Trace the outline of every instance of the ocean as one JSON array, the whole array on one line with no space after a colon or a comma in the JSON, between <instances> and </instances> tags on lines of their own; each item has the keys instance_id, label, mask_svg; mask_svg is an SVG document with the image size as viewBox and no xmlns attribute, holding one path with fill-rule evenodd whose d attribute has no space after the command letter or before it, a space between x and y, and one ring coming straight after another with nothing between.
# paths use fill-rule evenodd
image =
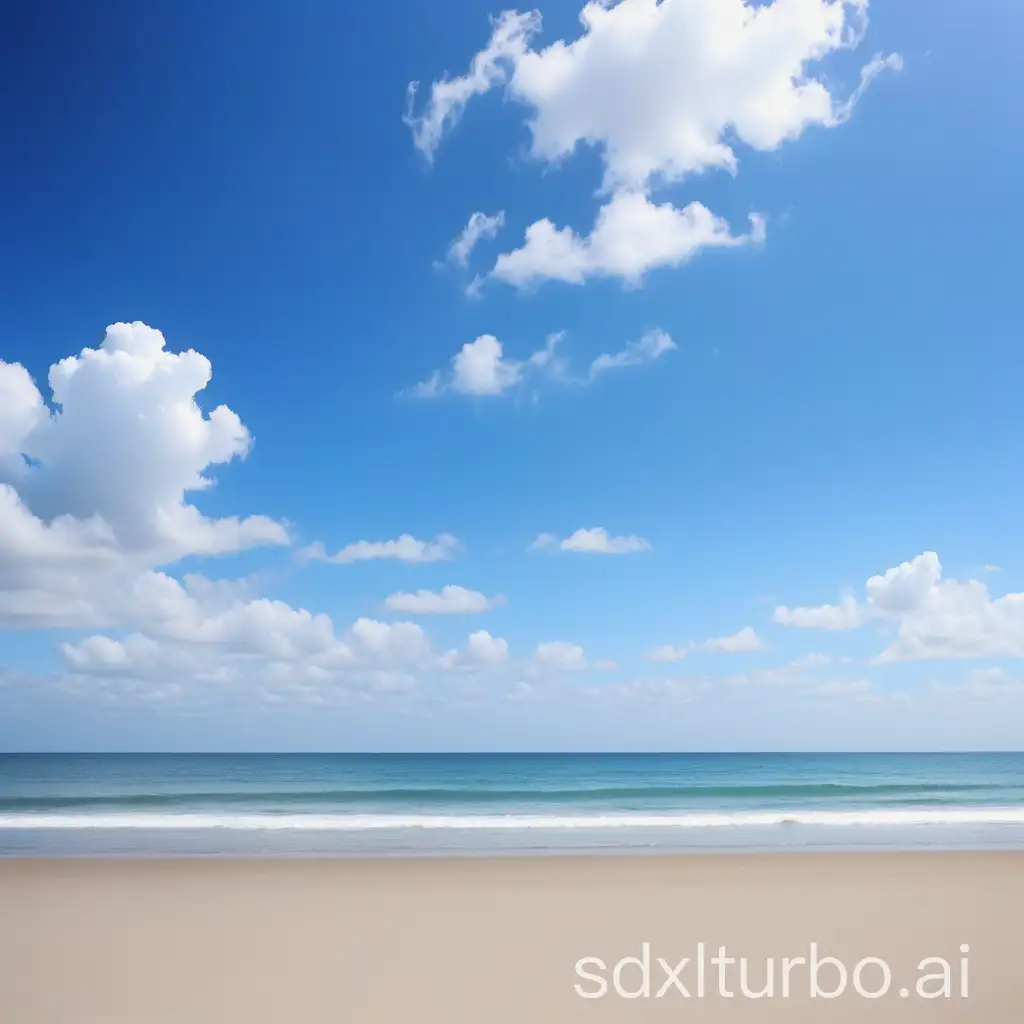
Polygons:
<instances>
[{"instance_id":1,"label":"ocean","mask_svg":"<svg viewBox=\"0 0 1024 1024\"><path fill-rule=\"evenodd\" d=\"M0 755L0 856L408 856L804 849L959 849L1024 848L1024 753L971 753L963 754L761 754L141 755Z\"/></svg>"}]
</instances>

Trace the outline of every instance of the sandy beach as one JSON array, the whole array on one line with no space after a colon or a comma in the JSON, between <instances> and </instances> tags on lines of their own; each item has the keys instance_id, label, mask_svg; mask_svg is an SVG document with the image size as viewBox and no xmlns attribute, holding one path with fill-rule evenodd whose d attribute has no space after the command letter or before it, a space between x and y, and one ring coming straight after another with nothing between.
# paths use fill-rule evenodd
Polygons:
<instances>
[{"instance_id":1,"label":"sandy beach","mask_svg":"<svg viewBox=\"0 0 1024 1024\"><path fill-rule=\"evenodd\" d=\"M895 853L439 860L45 860L0 862L0 1006L9 1024L406 1024L442 1024L704 1019L710 1021L978 1021L1017 1024L1024 1009L1024 972L1020 967L1020 911L1024 904L1024 853ZM810 969L795 960L807 957L814 942L818 958L836 957L847 973L847 988L836 998L811 997ZM882 959L892 978L885 995L869 999L855 991L852 975L865 957ZM885 968L872 961L859 969L860 988L874 994L885 982ZM824 962L817 970L821 992L835 991L841 969ZM918 981L943 971L918 965L931 956L949 963L948 980ZM646 988L639 963L614 966L629 956L649 963ZM764 989L771 973L775 992L757 999L747 995ZM781 960L794 960L784 994ZM712 964L722 945L734 964Z\"/></svg>"}]
</instances>

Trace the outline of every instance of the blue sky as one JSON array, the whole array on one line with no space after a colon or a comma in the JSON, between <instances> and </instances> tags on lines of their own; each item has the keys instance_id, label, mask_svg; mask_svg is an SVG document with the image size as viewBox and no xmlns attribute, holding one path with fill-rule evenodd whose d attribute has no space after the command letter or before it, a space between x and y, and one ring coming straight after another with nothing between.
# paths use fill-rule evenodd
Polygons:
<instances>
[{"instance_id":1,"label":"blue sky","mask_svg":"<svg viewBox=\"0 0 1024 1024\"><path fill-rule=\"evenodd\" d=\"M800 749L1018 746L1024 714L1024 563L1020 558L1021 369L1016 292L1024 73L1013 51L1024 15L995 0L856 4L622 0L581 25L579 0L508 15L482 2L359 8L325 3L185 3L171 7L123 3L16 5L3 46L4 149L0 210L6 239L0 310L0 737L2 749ZM474 213L485 229L461 265L456 241ZM64 409L53 406L49 367L64 366Z\"/></svg>"}]
</instances>

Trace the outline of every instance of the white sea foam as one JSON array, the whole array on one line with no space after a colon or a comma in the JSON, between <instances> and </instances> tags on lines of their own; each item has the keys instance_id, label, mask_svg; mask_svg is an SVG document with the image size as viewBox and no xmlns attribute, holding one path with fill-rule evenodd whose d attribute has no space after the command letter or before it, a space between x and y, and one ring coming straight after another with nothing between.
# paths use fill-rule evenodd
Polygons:
<instances>
[{"instance_id":1,"label":"white sea foam","mask_svg":"<svg viewBox=\"0 0 1024 1024\"><path fill-rule=\"evenodd\" d=\"M567 816L512 814L507 815L337 814L129 813L85 814L39 813L0 814L0 830L80 829L193 830L354 832L380 830L527 830L688 829L797 826L834 827L863 826L883 827L1024 825L1024 807L985 807L966 808L752 811L710 813L598 814Z\"/></svg>"}]
</instances>

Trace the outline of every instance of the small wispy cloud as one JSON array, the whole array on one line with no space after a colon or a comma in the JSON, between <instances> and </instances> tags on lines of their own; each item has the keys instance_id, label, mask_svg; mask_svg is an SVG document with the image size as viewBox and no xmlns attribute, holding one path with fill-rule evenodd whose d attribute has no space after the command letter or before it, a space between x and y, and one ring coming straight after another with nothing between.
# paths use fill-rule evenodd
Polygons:
<instances>
[{"instance_id":1,"label":"small wispy cloud","mask_svg":"<svg viewBox=\"0 0 1024 1024\"><path fill-rule=\"evenodd\" d=\"M467 343L452 357L448 368L434 370L424 379L401 393L414 398L433 399L448 394L483 397L500 397L531 381L543 378L566 385L585 386L613 371L650 364L677 347L667 332L655 328L616 352L599 355L590 364L586 374L582 376L571 371L567 360L561 353L566 336L564 330L547 335L544 346L520 361L506 355L504 343L493 334L484 334Z\"/></svg>"},{"instance_id":2,"label":"small wispy cloud","mask_svg":"<svg viewBox=\"0 0 1024 1024\"><path fill-rule=\"evenodd\" d=\"M621 350L615 353L598 355L591 363L588 376L591 381L600 375L614 370L643 365L653 362L668 352L675 350L677 346L668 333L659 328L647 332L638 339L629 343Z\"/></svg>"},{"instance_id":3,"label":"small wispy cloud","mask_svg":"<svg viewBox=\"0 0 1024 1024\"><path fill-rule=\"evenodd\" d=\"M399 592L388 596L385 601L385 606L389 611L408 614L469 614L485 612L501 605L504 601L502 596L489 597L480 592L455 585L447 585L437 592L423 589L410 593Z\"/></svg>"},{"instance_id":4,"label":"small wispy cloud","mask_svg":"<svg viewBox=\"0 0 1024 1024\"><path fill-rule=\"evenodd\" d=\"M654 648L643 655L647 661L669 663L681 661L695 651L702 651L714 653L748 653L764 650L764 644L753 628L748 626L741 629L733 634L709 638L700 642L691 641L681 646L663 645Z\"/></svg>"},{"instance_id":5,"label":"small wispy cloud","mask_svg":"<svg viewBox=\"0 0 1024 1024\"><path fill-rule=\"evenodd\" d=\"M503 343L493 335L485 334L464 345L451 361L450 369L446 371L435 370L424 380L405 392L412 397L428 399L437 398L446 393L483 397L500 397L515 388L531 376L543 372L558 372L559 366L556 356L557 347L565 335L557 331L547 337L544 347L534 352L526 360L514 360L505 356Z\"/></svg>"},{"instance_id":6,"label":"small wispy cloud","mask_svg":"<svg viewBox=\"0 0 1024 1024\"><path fill-rule=\"evenodd\" d=\"M391 559L412 564L422 564L450 560L460 551L462 546L456 537L448 534L440 534L433 541L420 540L408 534L404 534L392 540L376 541L360 540L349 544L332 554L327 552L322 542L317 541L297 553L302 562L320 561L332 564L349 564L361 561Z\"/></svg>"},{"instance_id":7,"label":"small wispy cloud","mask_svg":"<svg viewBox=\"0 0 1024 1024\"><path fill-rule=\"evenodd\" d=\"M562 540L550 533L540 533L531 544L529 550L555 549L572 552L594 554L624 554L651 551L651 546L647 540L635 535L612 536L602 527L579 529Z\"/></svg>"},{"instance_id":8,"label":"small wispy cloud","mask_svg":"<svg viewBox=\"0 0 1024 1024\"><path fill-rule=\"evenodd\" d=\"M457 237L449 245L445 259L442 263L452 264L463 269L467 268L472 254L479 242L494 238L505 223L504 210L490 216L478 210L471 215L466 225Z\"/></svg>"}]
</instances>

